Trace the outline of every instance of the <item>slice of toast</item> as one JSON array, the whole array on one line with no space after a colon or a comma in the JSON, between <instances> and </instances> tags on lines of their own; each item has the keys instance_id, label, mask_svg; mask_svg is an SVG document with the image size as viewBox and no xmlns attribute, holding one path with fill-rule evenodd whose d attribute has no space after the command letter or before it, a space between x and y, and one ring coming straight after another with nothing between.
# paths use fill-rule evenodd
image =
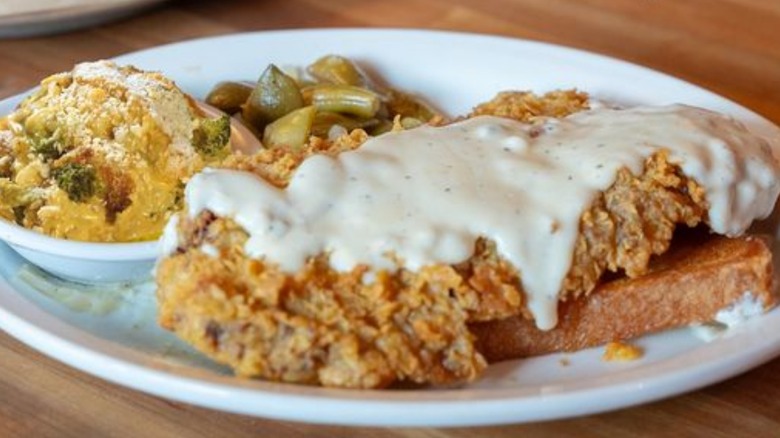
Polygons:
<instances>
[{"instance_id":1,"label":"slice of toast","mask_svg":"<svg viewBox=\"0 0 780 438\"><path fill-rule=\"evenodd\" d=\"M539 331L531 320L520 317L471 324L470 329L477 338L477 348L489 362L525 357L563 351L573 351L603 344L612 341L627 340L641 335L697 323L712 321L718 312L742 299L748 292L767 309L775 305L777 300L773 288L772 256L767 239L755 237L728 238L694 233L674 240L671 250L653 261L647 274L638 278L616 278L606 281L587 297L559 304L559 324L550 331Z\"/></svg>"}]
</instances>

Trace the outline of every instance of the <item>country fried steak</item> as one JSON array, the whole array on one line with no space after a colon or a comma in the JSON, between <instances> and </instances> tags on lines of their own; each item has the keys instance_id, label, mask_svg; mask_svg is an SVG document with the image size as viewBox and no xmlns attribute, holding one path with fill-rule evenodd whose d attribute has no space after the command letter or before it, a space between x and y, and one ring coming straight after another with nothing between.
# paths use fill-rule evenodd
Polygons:
<instances>
[{"instance_id":1,"label":"country fried steak","mask_svg":"<svg viewBox=\"0 0 780 438\"><path fill-rule=\"evenodd\" d=\"M178 225L178 245L173 253L159 262L157 275L160 324L217 361L231 366L238 375L290 382L354 388L381 388L400 381L440 385L473 381L487 365L469 325L521 315L526 321L531 319L517 269L497 254L495 242L482 238L476 242L473 257L458 265L430 265L419 270L375 271L362 265L349 272L339 272L330 267L326 253L310 259L300 271L286 274L274 263L249 257L243 249L249 234L232 219L206 211L192 218L181 215ZM589 295L607 273L634 279L646 273L653 257L667 251L677 226L694 227L707 221L707 200L701 186L684 175L679 166L670 162L668 154L662 150L646 159L642 173L634 176L628 169L620 170L612 186L601 194L582 215L571 265L562 287L561 301L571 301ZM334 141L314 140L302 151L265 150L251 157L239 156L227 160L225 167L252 172L283 188L298 165L312 153L336 154L359 147L368 138L363 131L357 130ZM473 115L498 115L528 122L539 116L561 117L588 108L587 96L574 90L538 96L524 92L504 93L474 109Z\"/></svg>"}]
</instances>

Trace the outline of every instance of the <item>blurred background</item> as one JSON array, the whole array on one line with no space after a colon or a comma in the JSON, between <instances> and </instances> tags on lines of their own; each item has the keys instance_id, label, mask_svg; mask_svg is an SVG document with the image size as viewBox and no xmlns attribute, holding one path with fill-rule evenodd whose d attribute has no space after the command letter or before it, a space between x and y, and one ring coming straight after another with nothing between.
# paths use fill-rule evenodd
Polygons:
<instances>
[{"instance_id":1,"label":"blurred background","mask_svg":"<svg viewBox=\"0 0 780 438\"><path fill-rule=\"evenodd\" d=\"M108 0L3 0L0 4L0 78L0 96L8 96L29 87L53 71L68 70L75 62L115 56L130 51L181 40L228 33L271 29L317 27L406 27L455 30L513 36L567 45L613 56L679 76L731 98L780 123L780 54L777 29L780 24L780 2L761 0L440 0L329 0L224 0L220 1ZM53 35L32 36L57 32Z\"/></svg>"}]
</instances>

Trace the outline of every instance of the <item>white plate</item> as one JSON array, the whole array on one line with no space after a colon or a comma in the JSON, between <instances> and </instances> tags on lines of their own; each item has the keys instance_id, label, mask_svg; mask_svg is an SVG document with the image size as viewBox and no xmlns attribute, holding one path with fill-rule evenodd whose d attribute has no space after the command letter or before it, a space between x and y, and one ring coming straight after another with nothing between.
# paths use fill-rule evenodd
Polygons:
<instances>
[{"instance_id":1,"label":"white plate","mask_svg":"<svg viewBox=\"0 0 780 438\"><path fill-rule=\"evenodd\" d=\"M284 419L337 424L399 426L452 426L498 424L568 417L619 408L674 395L728 378L775 357L780 351L780 311L774 311L713 342L704 343L687 330L665 333L637 341L647 352L643 359L627 364L601 362L601 349L491 365L485 377L473 385L457 389L368 391L335 390L237 379L199 356L155 325L153 288L149 285L114 291L70 293L65 285L39 278L33 287L20 279L19 272L29 272L10 248L0 245L0 249L0 327L35 348L72 366L117 383L172 399L236 413ZM174 78L181 87L201 98L216 81L232 78L255 78L269 61L283 65L303 65L326 53L339 53L361 61L397 87L420 91L453 115L464 113L499 90L514 88L541 91L575 86L599 97L630 103L660 104L682 102L733 114L759 134L780 138L780 129L738 105L685 82L628 63L560 47L512 39L439 32L387 30L310 30L244 34L192 41L125 55L119 61L159 70ZM10 105L0 103L0 113L10 111ZM565 356L571 364L561 365Z\"/></svg>"},{"instance_id":2,"label":"white plate","mask_svg":"<svg viewBox=\"0 0 780 438\"><path fill-rule=\"evenodd\" d=\"M46 1L26 0L3 0L7 3L0 6L0 38L17 38L58 33L96 25L119 19L144 10L166 0L50 0Z\"/></svg>"}]
</instances>

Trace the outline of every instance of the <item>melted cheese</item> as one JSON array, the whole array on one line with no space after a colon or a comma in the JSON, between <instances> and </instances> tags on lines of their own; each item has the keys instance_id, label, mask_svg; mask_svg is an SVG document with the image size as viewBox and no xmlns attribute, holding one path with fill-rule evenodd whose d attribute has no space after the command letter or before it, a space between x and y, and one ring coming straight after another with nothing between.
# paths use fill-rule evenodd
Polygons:
<instances>
[{"instance_id":1,"label":"melted cheese","mask_svg":"<svg viewBox=\"0 0 780 438\"><path fill-rule=\"evenodd\" d=\"M539 327L547 330L556 324L558 296L571 263L581 216L599 193L611 186L619 169L625 167L639 175L645 159L662 148L669 151L670 160L706 189L710 227L719 234L736 235L744 232L754 219L769 215L777 197L780 169L768 143L752 134L731 118L701 109L679 106L641 107L627 110L599 109L531 125L500 118L483 116L442 127L426 127L380 136L365 143L360 149L333 157L313 155L299 167L286 189L279 189L251 174L228 170L207 170L193 178L185 189L189 215L194 216L205 209L235 219L250 235L245 248L248 256L270 260L291 273L301 268L310 256L327 251L333 268L345 272L362 263L377 269L416 269L434 263L454 264L469 259L479 236L495 240L499 254L518 268L529 307Z\"/></svg>"}]
</instances>

